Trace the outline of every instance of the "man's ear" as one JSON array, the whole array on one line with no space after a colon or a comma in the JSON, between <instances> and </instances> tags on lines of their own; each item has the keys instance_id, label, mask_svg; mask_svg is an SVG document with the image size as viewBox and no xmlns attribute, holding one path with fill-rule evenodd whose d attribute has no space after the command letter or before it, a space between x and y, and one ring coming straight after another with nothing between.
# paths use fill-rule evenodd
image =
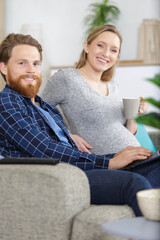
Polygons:
<instances>
[{"instance_id":1,"label":"man's ear","mask_svg":"<svg viewBox=\"0 0 160 240\"><path fill-rule=\"evenodd\" d=\"M4 62L0 62L0 71L5 75L7 75L7 66Z\"/></svg>"},{"instance_id":2,"label":"man's ear","mask_svg":"<svg viewBox=\"0 0 160 240\"><path fill-rule=\"evenodd\" d=\"M88 52L88 44L86 40L84 43L84 50L87 54Z\"/></svg>"}]
</instances>

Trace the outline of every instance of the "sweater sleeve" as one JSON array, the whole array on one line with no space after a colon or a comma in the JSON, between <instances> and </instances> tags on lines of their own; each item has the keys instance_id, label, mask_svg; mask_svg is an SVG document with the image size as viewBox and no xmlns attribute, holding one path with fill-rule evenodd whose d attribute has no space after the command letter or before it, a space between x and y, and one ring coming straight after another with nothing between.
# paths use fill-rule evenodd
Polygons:
<instances>
[{"instance_id":1,"label":"sweater sleeve","mask_svg":"<svg viewBox=\"0 0 160 240\"><path fill-rule=\"evenodd\" d=\"M43 100L44 100L49 103L53 105L57 105L62 103L66 101L67 95L67 91L68 91L63 70L59 70L59 71L52 75L50 79L48 80L44 90L41 96L42 96Z\"/></svg>"}]
</instances>

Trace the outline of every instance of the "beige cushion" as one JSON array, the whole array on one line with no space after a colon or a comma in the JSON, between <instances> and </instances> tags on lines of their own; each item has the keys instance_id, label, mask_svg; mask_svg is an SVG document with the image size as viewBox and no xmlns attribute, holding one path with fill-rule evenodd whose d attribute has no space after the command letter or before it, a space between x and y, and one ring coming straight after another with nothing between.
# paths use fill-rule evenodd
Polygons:
<instances>
[{"instance_id":1,"label":"beige cushion","mask_svg":"<svg viewBox=\"0 0 160 240\"><path fill-rule=\"evenodd\" d=\"M0 240L66 240L70 239L70 232L73 219L74 216L81 211L89 207L90 200L88 180L87 179L85 173L78 168L68 164L59 164L54 166L50 165L0 165Z\"/></svg>"},{"instance_id":2,"label":"beige cushion","mask_svg":"<svg viewBox=\"0 0 160 240\"><path fill-rule=\"evenodd\" d=\"M127 239L118 236L114 236L103 232L101 227L103 223L107 221L111 221L123 218L128 218L135 217L133 210L127 205L120 206L112 205L90 205L92 206L77 215L74 221L72 232L72 240L114 240Z\"/></svg>"}]
</instances>

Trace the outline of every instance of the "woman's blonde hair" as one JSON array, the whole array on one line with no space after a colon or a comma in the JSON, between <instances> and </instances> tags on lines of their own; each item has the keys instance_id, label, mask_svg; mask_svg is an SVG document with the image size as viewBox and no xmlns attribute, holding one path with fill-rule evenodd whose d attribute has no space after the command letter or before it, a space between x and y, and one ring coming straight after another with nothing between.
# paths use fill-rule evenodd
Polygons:
<instances>
[{"instance_id":1,"label":"woman's blonde hair","mask_svg":"<svg viewBox=\"0 0 160 240\"><path fill-rule=\"evenodd\" d=\"M120 54L121 46L122 42L122 38L116 27L112 25L104 25L97 27L91 31L89 35L88 34L87 43L89 46L92 42L94 40L102 33L106 31L111 32L115 34L119 37L120 41L119 56ZM104 81L105 81L109 82L112 78L115 71L116 63L111 67L111 68L103 72L101 79ZM76 63L76 68L79 69L83 67L86 63L87 59L87 53L83 50L81 53L80 58L77 64Z\"/></svg>"}]
</instances>

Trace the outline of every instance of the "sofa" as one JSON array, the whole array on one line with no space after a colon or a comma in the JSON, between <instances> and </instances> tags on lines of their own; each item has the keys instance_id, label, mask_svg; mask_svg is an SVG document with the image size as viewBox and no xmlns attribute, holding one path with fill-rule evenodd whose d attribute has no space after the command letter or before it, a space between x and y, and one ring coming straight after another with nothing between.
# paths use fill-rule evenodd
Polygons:
<instances>
[{"instance_id":1,"label":"sofa","mask_svg":"<svg viewBox=\"0 0 160 240\"><path fill-rule=\"evenodd\" d=\"M27 164L0 164L0 240L115 240L126 239L121 237L108 234L103 232L101 226L104 222L124 218L131 218L135 216L133 210L127 205L90 205L90 192L88 180L84 172L80 169L71 165L63 163L59 163L55 165L43 164ZM154 135L153 139L157 141L157 136L159 139L159 135Z\"/></svg>"},{"instance_id":2,"label":"sofa","mask_svg":"<svg viewBox=\"0 0 160 240\"><path fill-rule=\"evenodd\" d=\"M27 164L0 164L0 240L100 240L125 239L116 236L112 236L102 231L101 224L107 221L123 218L129 218L134 217L134 213L130 207L126 205L122 206L104 205L90 205L90 192L88 180L84 172L80 169L71 165L63 163L59 163L55 165Z\"/></svg>"},{"instance_id":3,"label":"sofa","mask_svg":"<svg viewBox=\"0 0 160 240\"><path fill-rule=\"evenodd\" d=\"M155 147L157 151L160 151L160 130L157 129L156 131L151 131L150 130L149 135L151 139L154 144Z\"/></svg>"}]
</instances>

